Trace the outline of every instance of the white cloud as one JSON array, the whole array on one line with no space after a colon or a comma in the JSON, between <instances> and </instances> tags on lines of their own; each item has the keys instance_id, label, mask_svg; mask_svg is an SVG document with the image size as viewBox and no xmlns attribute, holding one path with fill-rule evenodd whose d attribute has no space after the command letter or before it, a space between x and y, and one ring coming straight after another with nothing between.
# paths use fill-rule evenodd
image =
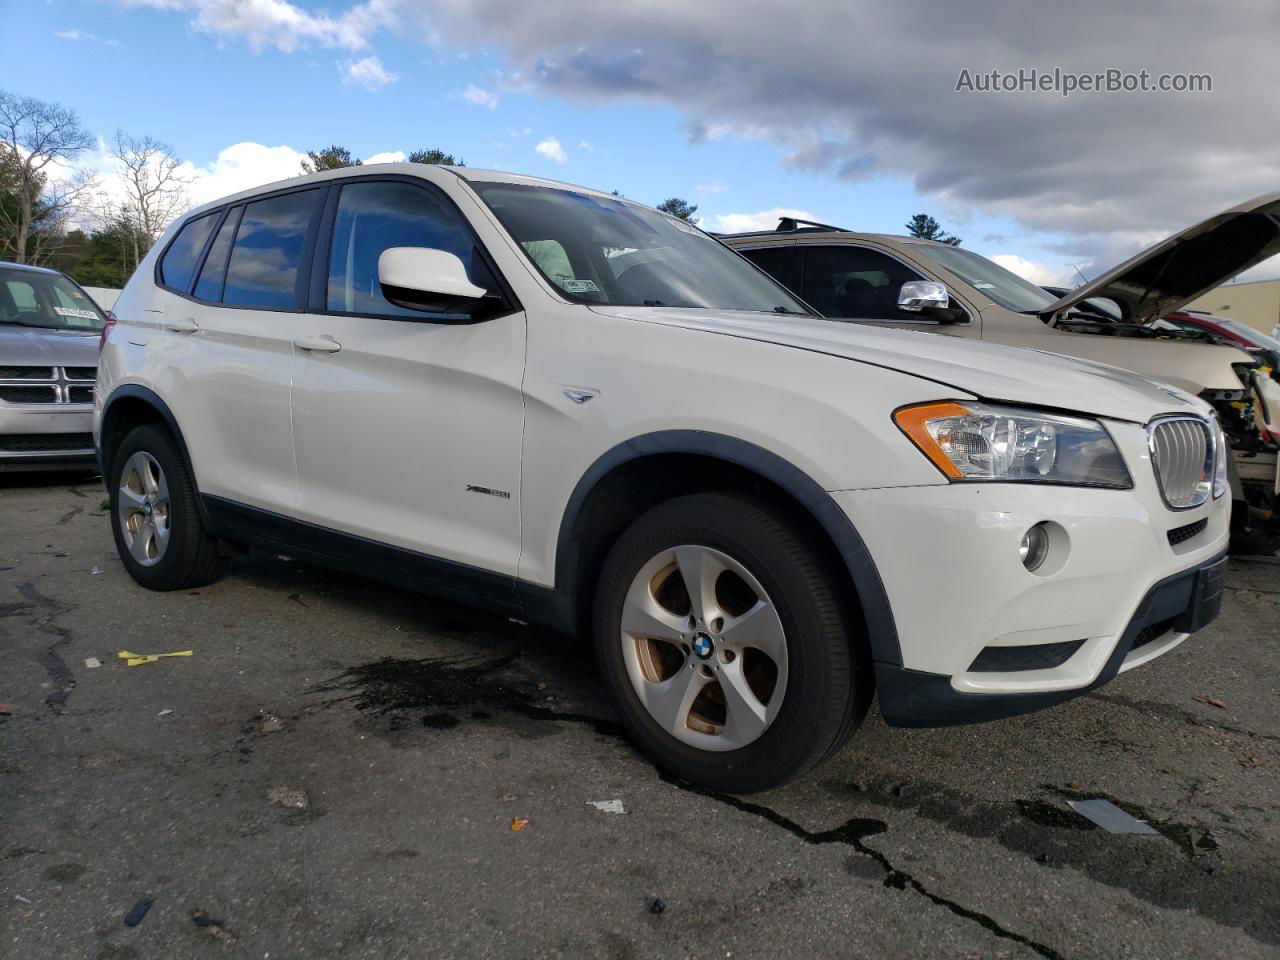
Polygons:
<instances>
[{"instance_id":1,"label":"white cloud","mask_svg":"<svg viewBox=\"0 0 1280 960\"><path fill-rule=\"evenodd\" d=\"M729 186L718 178L715 178L708 183L696 185L694 189L698 194L703 195L721 193L725 192L729 190Z\"/></svg>"},{"instance_id":2,"label":"white cloud","mask_svg":"<svg viewBox=\"0 0 1280 960\"><path fill-rule=\"evenodd\" d=\"M468 103L494 110L499 104L499 98L496 94L469 83L459 96Z\"/></svg>"},{"instance_id":3,"label":"white cloud","mask_svg":"<svg viewBox=\"0 0 1280 960\"><path fill-rule=\"evenodd\" d=\"M398 80L400 75L387 71L378 56L369 56L354 60L345 60L337 64L344 84L350 86L360 86L371 92L376 92Z\"/></svg>"},{"instance_id":4,"label":"white cloud","mask_svg":"<svg viewBox=\"0 0 1280 960\"><path fill-rule=\"evenodd\" d=\"M181 11L190 14L192 29L224 38L243 38L255 51L270 47L288 52L313 44L356 51L366 49L373 34L396 24L403 0L368 0L354 5L338 16L306 9L284 0L116 0L124 6L140 6L167 11Z\"/></svg>"},{"instance_id":5,"label":"white cloud","mask_svg":"<svg viewBox=\"0 0 1280 960\"><path fill-rule=\"evenodd\" d=\"M990 259L1026 280L1038 285L1074 287L1081 282L1078 278L1074 279L1074 269L1056 264L1049 264L1031 260L1016 254L994 254Z\"/></svg>"},{"instance_id":6,"label":"white cloud","mask_svg":"<svg viewBox=\"0 0 1280 960\"><path fill-rule=\"evenodd\" d=\"M193 180L190 190L193 206L212 201L227 195L258 186L293 177L301 173L301 162L307 159L307 154L284 145L268 146L247 140L230 146L220 151L212 163L204 167L191 166L190 170Z\"/></svg>"},{"instance_id":7,"label":"white cloud","mask_svg":"<svg viewBox=\"0 0 1280 960\"><path fill-rule=\"evenodd\" d=\"M524 127L522 128L512 128L507 131L508 135L513 138L519 138L531 134L533 130L529 127Z\"/></svg>"},{"instance_id":8,"label":"white cloud","mask_svg":"<svg viewBox=\"0 0 1280 960\"><path fill-rule=\"evenodd\" d=\"M734 233L774 229L781 217L792 217L808 220L816 220L815 215L807 211L791 208L783 208L777 207L753 213L733 213L711 216L703 227L711 232L722 233Z\"/></svg>"},{"instance_id":9,"label":"white cloud","mask_svg":"<svg viewBox=\"0 0 1280 960\"><path fill-rule=\"evenodd\" d=\"M377 153L364 160L365 164L394 163L405 162L407 157L404 151L389 151Z\"/></svg>"},{"instance_id":10,"label":"white cloud","mask_svg":"<svg viewBox=\"0 0 1280 960\"><path fill-rule=\"evenodd\" d=\"M55 31L54 36L60 39L71 42L96 42L113 47L119 47L119 41L108 38L102 38L92 33L75 29L60 31Z\"/></svg>"},{"instance_id":11,"label":"white cloud","mask_svg":"<svg viewBox=\"0 0 1280 960\"><path fill-rule=\"evenodd\" d=\"M593 144L585 140L580 140L577 145L577 149L587 152L594 152L595 148Z\"/></svg>"},{"instance_id":12,"label":"white cloud","mask_svg":"<svg viewBox=\"0 0 1280 960\"><path fill-rule=\"evenodd\" d=\"M565 164L568 159L567 155L560 142L556 137L549 137L536 144L535 151L539 154L553 161L558 164Z\"/></svg>"}]
</instances>

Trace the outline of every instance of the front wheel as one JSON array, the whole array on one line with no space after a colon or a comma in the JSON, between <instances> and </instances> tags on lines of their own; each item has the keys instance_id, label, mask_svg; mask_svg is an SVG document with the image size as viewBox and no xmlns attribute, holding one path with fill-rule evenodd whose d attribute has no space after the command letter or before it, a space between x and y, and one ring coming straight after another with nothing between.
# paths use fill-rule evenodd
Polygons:
<instances>
[{"instance_id":1,"label":"front wheel","mask_svg":"<svg viewBox=\"0 0 1280 960\"><path fill-rule=\"evenodd\" d=\"M197 507L196 491L188 469L170 434L160 426L144 425L129 432L113 456L110 475L106 480L110 496L112 525L118 553L126 569L139 584L150 589L162 591L202 586L217 579L225 567L225 559L218 553L216 540L203 529Z\"/></svg>"},{"instance_id":2,"label":"front wheel","mask_svg":"<svg viewBox=\"0 0 1280 960\"><path fill-rule=\"evenodd\" d=\"M595 629L599 663L632 738L660 767L681 778L722 792L745 793L774 787L811 768L843 745L865 715L873 689L860 637L850 634L823 555L789 522L766 505L730 494L697 494L661 504L637 520L620 537L605 562L597 594Z\"/></svg>"}]
</instances>

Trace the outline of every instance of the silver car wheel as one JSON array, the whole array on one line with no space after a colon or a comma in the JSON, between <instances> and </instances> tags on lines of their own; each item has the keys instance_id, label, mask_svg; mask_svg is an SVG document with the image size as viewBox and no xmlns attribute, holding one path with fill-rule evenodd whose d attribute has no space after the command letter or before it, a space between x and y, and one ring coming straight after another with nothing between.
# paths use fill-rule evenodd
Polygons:
<instances>
[{"instance_id":1,"label":"silver car wheel","mask_svg":"<svg viewBox=\"0 0 1280 960\"><path fill-rule=\"evenodd\" d=\"M137 451L128 459L121 474L117 510L126 549L134 560L144 566L154 566L163 558L170 539L171 507L167 480L157 460L146 451Z\"/></svg>"},{"instance_id":2,"label":"silver car wheel","mask_svg":"<svg viewBox=\"0 0 1280 960\"><path fill-rule=\"evenodd\" d=\"M620 632L623 657L634 691L654 722L678 740L701 750L726 751L742 748L762 736L778 715L787 685L787 641L777 610L759 582L744 566L725 553L705 546L686 545L664 550L644 564L634 578L623 603Z\"/></svg>"}]
</instances>

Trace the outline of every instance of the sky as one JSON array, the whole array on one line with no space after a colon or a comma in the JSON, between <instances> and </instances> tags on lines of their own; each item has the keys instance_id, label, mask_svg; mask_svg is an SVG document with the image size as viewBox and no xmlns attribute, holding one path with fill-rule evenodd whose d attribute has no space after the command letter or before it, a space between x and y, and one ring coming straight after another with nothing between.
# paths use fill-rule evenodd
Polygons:
<instances>
[{"instance_id":1,"label":"sky","mask_svg":"<svg viewBox=\"0 0 1280 960\"><path fill-rule=\"evenodd\" d=\"M474 166L512 170L612 190L651 205L676 195L697 204L702 227L722 231L772 227L784 212L861 231L900 233L911 214L928 211L972 248L1039 282L1074 285L1190 223L1280 185L1279 17L1274 0L1055 3L1043 6L1012 0L857 2L853 0L678 0L566 0L540 5L521 0L195 0L0 0L0 88L71 106L104 144L119 130L168 142L190 165L193 203L293 175L306 151L338 143L366 161L436 146ZM1183 92L983 91L975 76L1056 69L1081 74L1103 71L1205 74L1213 89ZM1280 264L1272 260L1242 278L1280 276ZM106 172L110 163L100 154L84 160Z\"/></svg>"}]
</instances>

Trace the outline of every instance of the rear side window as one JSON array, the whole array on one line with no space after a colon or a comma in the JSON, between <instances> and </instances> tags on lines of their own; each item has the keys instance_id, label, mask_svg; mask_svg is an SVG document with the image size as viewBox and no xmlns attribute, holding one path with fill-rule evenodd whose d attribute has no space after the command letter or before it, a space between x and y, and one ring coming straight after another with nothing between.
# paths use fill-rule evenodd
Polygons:
<instances>
[{"instance_id":1,"label":"rear side window","mask_svg":"<svg viewBox=\"0 0 1280 960\"><path fill-rule=\"evenodd\" d=\"M793 246L775 245L759 249L737 251L769 274L780 283L793 290L798 286L798 264L800 251Z\"/></svg>"},{"instance_id":2,"label":"rear side window","mask_svg":"<svg viewBox=\"0 0 1280 960\"><path fill-rule=\"evenodd\" d=\"M159 269L161 281L164 286L183 293L189 292L199 257L217 218L215 214L208 214L192 220L183 226L160 260Z\"/></svg>"},{"instance_id":3,"label":"rear side window","mask_svg":"<svg viewBox=\"0 0 1280 960\"><path fill-rule=\"evenodd\" d=\"M373 181L343 185L337 208L330 251L326 303L326 309L337 312L422 317L424 313L398 307L384 299L378 279L378 259L384 250L394 247L428 247L456 254L467 268L473 283L488 288L488 276L473 267L474 242L468 226L448 203L426 187L401 182Z\"/></svg>"},{"instance_id":4,"label":"rear side window","mask_svg":"<svg viewBox=\"0 0 1280 960\"><path fill-rule=\"evenodd\" d=\"M288 309L298 307L301 301L298 289L300 263L307 232L320 191L306 190L267 198L246 204L235 238L227 268L222 303L272 309Z\"/></svg>"},{"instance_id":5,"label":"rear side window","mask_svg":"<svg viewBox=\"0 0 1280 960\"><path fill-rule=\"evenodd\" d=\"M225 278L228 258L243 208L239 207L229 212L216 236L203 265L193 294L199 299L216 302L221 299L223 283Z\"/></svg>"}]
</instances>

